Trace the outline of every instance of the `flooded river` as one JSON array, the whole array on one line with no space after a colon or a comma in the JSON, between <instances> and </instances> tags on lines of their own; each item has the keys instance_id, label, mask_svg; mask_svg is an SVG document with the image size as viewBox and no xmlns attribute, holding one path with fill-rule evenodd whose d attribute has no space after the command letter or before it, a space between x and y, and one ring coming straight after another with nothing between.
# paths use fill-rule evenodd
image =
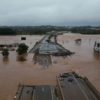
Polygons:
<instances>
[{"instance_id":1,"label":"flooded river","mask_svg":"<svg viewBox=\"0 0 100 100\"><path fill-rule=\"evenodd\" d=\"M27 60L28 61L21 62L17 61L17 56L16 51L10 51L9 58L7 59L6 57L5 60L2 56L2 54L0 54L0 100L13 100L13 98L17 90L18 85L20 84L35 85L50 84L54 85L57 83L56 76L57 76L62 73L65 72L75 71L78 74L84 77L86 76L89 80L96 88L100 93L100 53L94 51L94 47L93 49L95 39L99 38L100 36L100 35L77 35L71 34L73 35L67 34L69 35L62 35L57 37L58 43L59 43L65 47L65 48L70 50L71 51L76 53L70 57L57 57L51 56L51 61L57 63L53 63L49 65L50 66L46 68L42 68L41 65L42 64L36 63L38 64L34 64L33 59L33 55L35 54L26 54L24 55ZM21 36L0 36L0 44L8 44L17 42L20 43L27 43L25 44L29 45L29 49L31 49L37 41L38 41L44 37L42 36L27 36L26 35L27 39L26 41L21 41ZM83 42L79 43L75 43L75 39L78 39L76 38L81 38Z\"/></svg>"}]
</instances>

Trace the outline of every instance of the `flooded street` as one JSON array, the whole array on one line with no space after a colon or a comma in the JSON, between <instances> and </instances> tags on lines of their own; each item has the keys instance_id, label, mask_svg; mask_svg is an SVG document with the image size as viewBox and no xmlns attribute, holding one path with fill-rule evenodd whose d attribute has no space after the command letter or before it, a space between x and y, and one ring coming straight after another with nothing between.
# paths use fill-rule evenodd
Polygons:
<instances>
[{"instance_id":1,"label":"flooded street","mask_svg":"<svg viewBox=\"0 0 100 100\"><path fill-rule=\"evenodd\" d=\"M24 55L27 60L28 61L21 62L17 61L17 55L16 51L10 51L9 57L4 59L2 55L1 53L0 55L0 100L13 100L15 94L18 86L19 84L32 85L44 85L42 84L54 85L57 83L56 76L65 72L69 72L74 71L81 76L85 77L86 76L89 80L96 88L100 93L100 53L94 51L94 43L95 39L100 38L100 35L82 35L76 34L78 35L71 34L73 35L67 34L69 35L60 35L57 37L58 43L62 45L67 49L73 52L75 52L75 54L70 57L57 57L51 56L51 58L48 56L50 63L49 67L43 68L41 62L38 62L36 65L33 61L33 55L35 54L28 54ZM8 44L17 42L20 43L25 43L29 46L29 50L33 47L36 42L37 42L44 37L43 36L39 36L33 35L35 36L25 36L27 37L26 41L21 41L21 36L0 36L0 44ZM81 43L75 43L75 39L77 39L80 38L82 39ZM40 59L41 57L41 56L37 58ZM52 60L52 65L51 63Z\"/></svg>"}]
</instances>

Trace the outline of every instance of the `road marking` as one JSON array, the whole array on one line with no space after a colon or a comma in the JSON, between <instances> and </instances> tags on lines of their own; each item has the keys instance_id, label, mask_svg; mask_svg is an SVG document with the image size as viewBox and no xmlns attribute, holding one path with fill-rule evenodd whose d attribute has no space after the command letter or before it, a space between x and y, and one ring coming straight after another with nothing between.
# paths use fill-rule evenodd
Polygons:
<instances>
[{"instance_id":1,"label":"road marking","mask_svg":"<svg viewBox=\"0 0 100 100\"><path fill-rule=\"evenodd\" d=\"M44 91L44 86L42 86L42 91Z\"/></svg>"},{"instance_id":2,"label":"road marking","mask_svg":"<svg viewBox=\"0 0 100 100\"><path fill-rule=\"evenodd\" d=\"M65 100L64 95L62 90L61 85L57 76L58 83L60 87L61 92L63 99L64 100Z\"/></svg>"},{"instance_id":3,"label":"road marking","mask_svg":"<svg viewBox=\"0 0 100 100\"><path fill-rule=\"evenodd\" d=\"M35 90L34 88L32 100L34 100L35 94Z\"/></svg>"},{"instance_id":4,"label":"road marking","mask_svg":"<svg viewBox=\"0 0 100 100\"><path fill-rule=\"evenodd\" d=\"M75 80L81 89L87 99L88 100L89 100L89 99L84 91L77 80L76 79L73 74L72 74Z\"/></svg>"},{"instance_id":5,"label":"road marking","mask_svg":"<svg viewBox=\"0 0 100 100\"><path fill-rule=\"evenodd\" d=\"M52 87L50 84L51 92L52 100L53 100L53 94L52 91L53 93Z\"/></svg>"}]
</instances>

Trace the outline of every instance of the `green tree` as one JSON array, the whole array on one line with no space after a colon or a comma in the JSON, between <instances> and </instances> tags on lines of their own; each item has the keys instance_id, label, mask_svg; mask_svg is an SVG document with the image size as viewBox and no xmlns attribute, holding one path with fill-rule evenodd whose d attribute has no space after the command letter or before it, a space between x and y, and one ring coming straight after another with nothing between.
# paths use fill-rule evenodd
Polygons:
<instances>
[{"instance_id":1,"label":"green tree","mask_svg":"<svg viewBox=\"0 0 100 100\"><path fill-rule=\"evenodd\" d=\"M16 35L16 33L13 29L9 28L0 28L0 35Z\"/></svg>"},{"instance_id":2,"label":"green tree","mask_svg":"<svg viewBox=\"0 0 100 100\"><path fill-rule=\"evenodd\" d=\"M18 49L15 51L20 55L26 53L27 53L28 47L26 44L22 43L20 45L19 43Z\"/></svg>"},{"instance_id":3,"label":"green tree","mask_svg":"<svg viewBox=\"0 0 100 100\"><path fill-rule=\"evenodd\" d=\"M8 49L3 49L2 53L3 57L6 57L7 58L9 54Z\"/></svg>"}]
</instances>

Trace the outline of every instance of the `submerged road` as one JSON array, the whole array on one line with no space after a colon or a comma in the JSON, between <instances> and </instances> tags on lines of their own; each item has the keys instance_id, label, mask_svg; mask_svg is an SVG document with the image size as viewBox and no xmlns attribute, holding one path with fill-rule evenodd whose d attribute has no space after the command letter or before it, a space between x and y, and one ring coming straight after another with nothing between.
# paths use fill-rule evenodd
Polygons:
<instances>
[{"instance_id":1,"label":"submerged road","mask_svg":"<svg viewBox=\"0 0 100 100\"><path fill-rule=\"evenodd\" d=\"M49 35L47 37L44 38L44 40L41 42L41 46L39 47L39 54L51 54L59 51L58 50L56 46L56 44L55 41L56 41L53 35L52 37ZM46 41L49 40L49 42ZM51 37L51 38L50 37ZM50 38L50 39L49 39Z\"/></svg>"},{"instance_id":2,"label":"submerged road","mask_svg":"<svg viewBox=\"0 0 100 100\"><path fill-rule=\"evenodd\" d=\"M55 35L51 34L46 35L42 40L41 38L41 40L39 44L38 44L29 51L29 53L36 53L34 52L38 49L39 50L39 54L51 54L64 52L68 52L68 50L67 50L56 42L56 35L54 34Z\"/></svg>"}]
</instances>

